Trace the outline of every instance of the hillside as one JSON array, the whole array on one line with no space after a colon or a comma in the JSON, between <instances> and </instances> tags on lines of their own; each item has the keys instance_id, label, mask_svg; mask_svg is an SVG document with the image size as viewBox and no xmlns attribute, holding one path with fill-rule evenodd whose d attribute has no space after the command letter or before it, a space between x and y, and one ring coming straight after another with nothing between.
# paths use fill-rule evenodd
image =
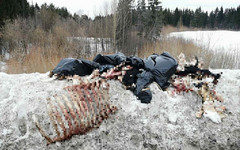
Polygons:
<instances>
[{"instance_id":1,"label":"hillside","mask_svg":"<svg viewBox=\"0 0 240 150\"><path fill-rule=\"evenodd\" d=\"M46 141L40 134L33 122L32 116L36 115L45 129L51 128L49 125L50 121L46 109L46 98L60 92L61 94L63 87L73 84L66 81L60 81L52 80L45 74L34 73L30 74L11 75L0 72L0 88L1 92L0 99L0 149L89 149L183 149L238 149L240 146L240 109L236 108L240 105L240 70L213 70L213 72L224 72L216 90L223 96L227 110L227 117L223 119L221 123L217 124L213 122L208 118L196 119L195 114L201 105L201 99L195 94L188 93L174 97L169 96L166 92L160 91L155 83L150 86L153 93L153 98L150 104L141 104L131 92L124 90L119 82L115 81L109 81L110 85L110 97L112 104L116 105L119 109L116 114L111 115L110 118L103 122L100 128L93 130L86 135L75 135L69 140L63 142L59 142L47 146Z\"/></svg>"}]
</instances>

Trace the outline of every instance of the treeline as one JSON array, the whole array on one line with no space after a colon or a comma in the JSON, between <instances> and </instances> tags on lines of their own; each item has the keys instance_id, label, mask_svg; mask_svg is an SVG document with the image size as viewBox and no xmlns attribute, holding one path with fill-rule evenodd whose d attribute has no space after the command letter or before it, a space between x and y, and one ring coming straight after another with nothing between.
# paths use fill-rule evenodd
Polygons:
<instances>
[{"instance_id":1,"label":"treeline","mask_svg":"<svg viewBox=\"0 0 240 150\"><path fill-rule=\"evenodd\" d=\"M86 15L70 14L66 8L59 8L50 3L50 5L44 4L40 6L36 4L30 4L25 0L0 0L0 61L8 61L9 70L13 70L17 72L34 72L36 71L45 72L52 69L63 57L87 58L91 57L97 53L101 52L108 53L113 53L117 51L121 51L127 55L135 55L144 56L162 50L167 50L171 51L170 47L174 44L183 43L184 47L181 51L186 48L184 41L164 41L165 39L160 36L163 25L171 25L176 27L185 26L192 28L231 29L239 30L240 20L240 6L236 9L232 8L223 10L223 8L217 9L209 14L203 11L199 8L194 11L187 9L181 10L177 8L173 11L161 8L161 0L138 0L136 7L134 0L115 0L101 11L101 15L91 18ZM181 46L175 45L171 50L174 51Z\"/></svg>"},{"instance_id":2,"label":"treeline","mask_svg":"<svg viewBox=\"0 0 240 150\"><path fill-rule=\"evenodd\" d=\"M240 29L240 6L238 6L237 9L233 8L228 8L224 10L222 6L219 10L218 6L215 10L216 11L212 11L209 13L207 12L202 10L201 7L196 9L195 11L188 9L180 9L176 8L173 12L169 9L164 9L163 12L164 18L163 22L167 25L171 25L176 27L182 25L188 27L204 28L213 29L231 29L236 30Z\"/></svg>"},{"instance_id":3,"label":"treeline","mask_svg":"<svg viewBox=\"0 0 240 150\"><path fill-rule=\"evenodd\" d=\"M142 35L142 31L146 28L152 28L155 22L160 22L159 25L162 23L165 25L171 25L175 27L180 26L203 28L214 29L240 29L240 6L237 7L237 9L233 8L226 8L225 11L223 7L214 9L214 11L208 12L202 10L201 7L195 10L185 9L180 9L176 8L175 10L166 9L162 9L160 5L160 1L156 0L148 0L148 4L146 4L145 0L138 0L137 7L132 7L133 0L128 0L124 2L119 1L119 5L128 5L131 7L127 13L131 13L131 25L137 26L140 32L139 35ZM78 14L71 15L66 8L60 8L56 7L52 4L49 5L45 4L39 7L37 4L31 5L25 0L0 0L0 27L4 25L4 20L13 20L19 16L24 18L33 17L42 9L50 10L56 13L62 18L73 18L74 20L79 22L80 16L76 15ZM82 20L81 23L85 22L93 21L101 19L113 19L114 14L106 16L98 16L92 21L87 15L82 16ZM152 14L147 12L147 11L153 9ZM127 4L120 4L125 3Z\"/></svg>"},{"instance_id":4,"label":"treeline","mask_svg":"<svg viewBox=\"0 0 240 150\"><path fill-rule=\"evenodd\" d=\"M0 3L0 54L3 59L6 55L15 60L19 63L23 63L28 55L32 54L37 51L41 59L47 59L52 60L51 56L52 57L67 57L66 55L79 57L79 56L83 55L83 44L75 44L78 42L69 42L68 37L77 37L84 36L84 30L79 23L76 22L66 8L60 8L56 7L52 4L49 5L45 4L38 6L37 4L31 5L25 0L1 0Z\"/></svg>"},{"instance_id":5,"label":"treeline","mask_svg":"<svg viewBox=\"0 0 240 150\"><path fill-rule=\"evenodd\" d=\"M4 25L4 21L7 20L12 20L17 18L18 17L28 18L29 17L34 17L40 10L41 9L45 9L50 10L56 13L60 16L66 19L67 17L71 17L72 16L68 11L67 9L63 7L61 8L56 7L52 4L49 5L45 4L44 4L40 7L39 8L38 4L32 5L34 4L30 5L27 1L28 0L1 0L0 3L0 27Z\"/></svg>"},{"instance_id":6,"label":"treeline","mask_svg":"<svg viewBox=\"0 0 240 150\"><path fill-rule=\"evenodd\" d=\"M9 53L18 49L27 53L29 46L39 45L45 49L51 47L52 43L54 40L56 49L63 49L64 52L69 51L70 48L80 55L87 49L87 52L92 51L92 46L86 46L83 39L80 46L78 41L69 47L69 41L65 40L69 37L93 37L95 41L95 47L96 51L100 49L107 52L110 51L121 51L127 54L135 54L146 44L151 44L151 42L155 42L160 36L161 30L164 25L171 25L175 27L185 26L192 28L219 29L231 29L236 30L240 29L240 7L227 9L219 8L209 13L199 8L194 11L189 9L179 9L177 8L173 11L169 9L162 9L160 0L138 0L136 7L134 1L135 0L113 0L113 3L102 11L102 15L98 15L93 19L86 15L70 14L66 8L60 8L56 7L52 4L48 5L44 4L40 6L36 4L30 4L25 0L0 0L0 48ZM45 38L40 39L40 35Z\"/></svg>"}]
</instances>

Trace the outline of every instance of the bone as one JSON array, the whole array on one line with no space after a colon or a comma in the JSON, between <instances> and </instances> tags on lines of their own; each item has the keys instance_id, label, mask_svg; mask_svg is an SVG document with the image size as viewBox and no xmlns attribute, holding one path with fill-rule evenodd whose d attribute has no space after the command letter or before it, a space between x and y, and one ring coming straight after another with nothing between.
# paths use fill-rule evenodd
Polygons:
<instances>
[{"instance_id":1,"label":"bone","mask_svg":"<svg viewBox=\"0 0 240 150\"><path fill-rule=\"evenodd\" d=\"M79 134L85 134L87 133L96 127L99 127L103 120L108 118L110 114L117 112L117 107L110 104L109 97L109 84L103 79L99 79L94 81L81 82L77 85L68 86L64 88L67 94L55 95L53 99L48 99L48 114L55 132L56 132L56 137L50 138L52 137L48 136L40 126L39 122L35 121L37 127L42 136L46 139L48 144L53 143L59 141L63 141L70 138L74 135ZM83 81L80 78L79 81ZM60 132L59 127L61 130Z\"/></svg>"}]
</instances>

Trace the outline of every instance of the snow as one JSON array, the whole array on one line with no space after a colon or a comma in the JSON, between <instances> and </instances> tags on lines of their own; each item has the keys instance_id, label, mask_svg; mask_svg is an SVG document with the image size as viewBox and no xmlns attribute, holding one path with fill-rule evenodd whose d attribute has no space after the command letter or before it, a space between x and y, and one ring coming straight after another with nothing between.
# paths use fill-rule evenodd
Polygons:
<instances>
[{"instance_id":1,"label":"snow","mask_svg":"<svg viewBox=\"0 0 240 150\"><path fill-rule=\"evenodd\" d=\"M233 53L237 52L240 53L240 31L232 31L222 30L219 30L215 31L194 31L176 32L170 33L169 36L170 37L182 38L186 40L194 42L195 44L204 48L204 49L213 51L218 52Z\"/></svg>"},{"instance_id":2,"label":"snow","mask_svg":"<svg viewBox=\"0 0 240 150\"><path fill-rule=\"evenodd\" d=\"M70 82L54 80L48 77L48 73L43 74L37 73L12 75L3 73L7 71L7 64L0 61L0 150L11 149L85 149L186 149L239 149L240 145L240 109L237 107L240 106L240 70L229 70L225 69L211 70L216 73L224 72L217 86L216 91L225 99L224 104L227 108L226 117L222 120L218 113L210 111L206 111L201 119L195 118L195 113L201 108L202 104L201 98L193 93L186 93L182 95L176 95L172 97L165 91L161 91L154 82L150 87L153 94L153 98L150 104L142 104L130 91L126 91L118 81L108 81L110 84L110 97L112 104L117 106L119 109L117 113L111 116L108 120L104 121L100 128L94 130L85 135L75 135L69 140L53 144L46 146L46 140L41 136L34 123L34 119L38 119L49 135L53 132L47 112L47 104L46 99L56 94L62 93L65 86L74 84ZM213 51L217 53L221 52L230 53L240 53L240 32L226 31L188 31L171 33L169 37L183 38L191 41L207 50ZM95 49L94 44L95 39L89 38L90 49ZM97 43L97 47L101 47L101 43ZM81 40L72 38L71 40Z\"/></svg>"},{"instance_id":3,"label":"snow","mask_svg":"<svg viewBox=\"0 0 240 150\"><path fill-rule=\"evenodd\" d=\"M221 121L221 119L217 112L207 111L204 113L204 117L208 118L214 122L215 123L220 123Z\"/></svg>"},{"instance_id":4,"label":"snow","mask_svg":"<svg viewBox=\"0 0 240 150\"><path fill-rule=\"evenodd\" d=\"M7 71L7 67L5 62L0 61L0 72L6 72Z\"/></svg>"},{"instance_id":5,"label":"snow","mask_svg":"<svg viewBox=\"0 0 240 150\"><path fill-rule=\"evenodd\" d=\"M83 45L83 49L86 53L90 52L95 53L99 53L104 51L108 51L111 50L113 45L112 44L112 39L110 38L102 38L86 37L67 37L67 40L71 42L75 41L76 42L80 44L82 47Z\"/></svg>"},{"instance_id":6,"label":"snow","mask_svg":"<svg viewBox=\"0 0 240 150\"><path fill-rule=\"evenodd\" d=\"M33 121L34 117L37 117L44 129L50 133L52 132L52 127L46 109L46 99L56 94L63 93L63 87L73 84L67 81L52 80L47 75L48 73L43 74L37 73L27 74L11 75L1 72L0 73L0 149L96 149L220 149L238 149L240 146L240 109L237 108L240 106L240 70L211 70L216 73L224 72L217 87L216 91L223 96L227 110L227 117L221 120L214 114L206 113L202 119L196 119L195 114L202 105L201 99L196 94L188 93L172 97L166 92L161 91L155 83L151 84L150 88L153 93L153 98L150 104L141 104L131 92L124 89L118 81L109 81L110 85L110 97L112 104L116 105L119 109L117 113L111 116L108 120L104 121L100 128L94 130L85 135L76 135L66 141L53 144L47 146L46 141L37 130Z\"/></svg>"}]
</instances>

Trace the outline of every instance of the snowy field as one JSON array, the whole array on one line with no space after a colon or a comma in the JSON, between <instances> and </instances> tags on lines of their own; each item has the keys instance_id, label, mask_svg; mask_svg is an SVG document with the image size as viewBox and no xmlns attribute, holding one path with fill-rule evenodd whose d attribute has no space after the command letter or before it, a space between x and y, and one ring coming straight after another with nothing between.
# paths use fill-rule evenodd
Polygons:
<instances>
[{"instance_id":1,"label":"snowy field","mask_svg":"<svg viewBox=\"0 0 240 150\"><path fill-rule=\"evenodd\" d=\"M227 117L223 119L221 123L217 124L213 122L208 118L196 119L195 114L197 110L201 107L201 99L195 94L190 93L173 97L158 89L155 83L150 86L153 96L152 102L148 105L140 103L132 93L123 89L120 83L116 81L109 81L110 85L110 98L113 104L119 108L118 112L110 116L108 120L104 121L100 128L94 130L85 135L75 135L69 140L52 144L47 147L46 141L40 134L33 122L32 116L36 115L45 129L53 128L49 126L50 121L46 109L46 98L63 91L63 87L72 83L64 81L49 80L47 74L34 73L30 74L11 75L0 72L0 144L0 149L4 150L8 149L12 150L23 149L35 150L50 149L82 149L80 150L102 149L187 149L191 150L198 149L240 149L240 109L238 108L240 105L240 70L213 70L213 72L224 72L216 90L224 97L227 110Z\"/></svg>"},{"instance_id":2,"label":"snowy field","mask_svg":"<svg viewBox=\"0 0 240 150\"><path fill-rule=\"evenodd\" d=\"M173 37L182 38L186 40L194 42L197 46L200 46L207 50L210 50L216 52L232 53L236 53L236 52L240 53L240 31L231 31L220 30L216 31L194 31L176 32L170 33L169 37Z\"/></svg>"}]
</instances>

